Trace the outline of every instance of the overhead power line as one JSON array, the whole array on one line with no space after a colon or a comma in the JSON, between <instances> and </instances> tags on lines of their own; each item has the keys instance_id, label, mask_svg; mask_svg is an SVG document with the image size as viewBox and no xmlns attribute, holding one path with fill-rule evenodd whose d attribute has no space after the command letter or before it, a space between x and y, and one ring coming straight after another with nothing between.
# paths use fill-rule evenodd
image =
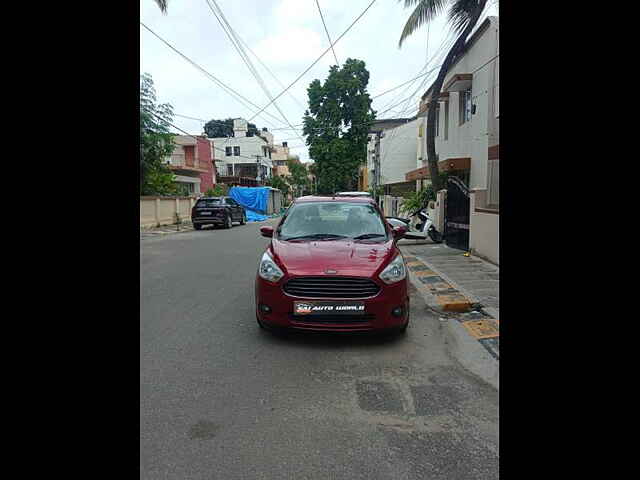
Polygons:
<instances>
[{"instance_id":1,"label":"overhead power line","mask_svg":"<svg viewBox=\"0 0 640 480\"><path fill-rule=\"evenodd\" d=\"M239 36L231 26L217 2L216 0L211 0L215 7L215 11L209 0L206 1L210 9L227 35L232 44L241 57L243 61L258 83L269 100L274 100L271 94L259 73L255 68L242 46L239 39ZM278 103L273 102L274 106L288 125L293 129L290 122L277 104ZM304 142L301 136L300 140Z\"/></svg>"},{"instance_id":2,"label":"overhead power line","mask_svg":"<svg viewBox=\"0 0 640 480\"><path fill-rule=\"evenodd\" d=\"M142 26L178 54L189 63L207 76L211 80L231 95L237 97L236 99L246 108L251 111L252 109L238 99L240 99L256 108L260 108L260 107L243 96L227 85L181 52L174 47L168 42L148 27L143 22L139 22ZM280 123L284 123L284 122L268 112L262 109L250 119L252 120L263 112L267 115L273 118ZM271 122L266 122L272 124Z\"/></svg>"},{"instance_id":3,"label":"overhead power line","mask_svg":"<svg viewBox=\"0 0 640 480\"><path fill-rule=\"evenodd\" d=\"M281 96L296 83L312 68L313 68L336 43L348 33L348 32L359 20L368 10L375 2L377 0L372 0L371 2L365 9L352 23L335 41L331 43L330 47L325 50L308 68L304 71L284 90L277 95L274 99L274 101L278 99ZM251 120L271 105L273 101L266 105L257 113L249 120Z\"/></svg>"},{"instance_id":4,"label":"overhead power line","mask_svg":"<svg viewBox=\"0 0 640 480\"><path fill-rule=\"evenodd\" d=\"M335 52L325 21L322 12L320 5L318 0L315 0L317 5L318 9L324 28L334 56L335 61L338 66L340 65Z\"/></svg>"}]
</instances>

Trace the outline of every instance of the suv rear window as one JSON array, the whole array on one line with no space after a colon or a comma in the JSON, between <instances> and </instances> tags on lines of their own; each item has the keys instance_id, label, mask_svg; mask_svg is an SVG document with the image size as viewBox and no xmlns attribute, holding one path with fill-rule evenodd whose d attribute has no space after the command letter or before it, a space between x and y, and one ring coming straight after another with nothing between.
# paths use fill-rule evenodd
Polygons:
<instances>
[{"instance_id":1,"label":"suv rear window","mask_svg":"<svg viewBox=\"0 0 640 480\"><path fill-rule=\"evenodd\" d=\"M209 198L205 199L201 199L197 201L196 207L210 207L222 205L222 199L216 198Z\"/></svg>"}]
</instances>

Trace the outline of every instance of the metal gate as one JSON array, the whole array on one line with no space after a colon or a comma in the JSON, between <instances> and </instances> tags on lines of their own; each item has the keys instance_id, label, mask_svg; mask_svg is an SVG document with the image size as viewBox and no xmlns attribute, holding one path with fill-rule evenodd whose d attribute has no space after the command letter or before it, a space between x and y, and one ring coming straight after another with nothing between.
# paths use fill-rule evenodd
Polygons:
<instances>
[{"instance_id":1,"label":"metal gate","mask_svg":"<svg viewBox=\"0 0 640 480\"><path fill-rule=\"evenodd\" d=\"M458 249L468 250L469 246L470 201L469 192L468 188L460 178L453 176L449 176L447 180L447 194L445 208L445 240L448 246Z\"/></svg>"}]
</instances>

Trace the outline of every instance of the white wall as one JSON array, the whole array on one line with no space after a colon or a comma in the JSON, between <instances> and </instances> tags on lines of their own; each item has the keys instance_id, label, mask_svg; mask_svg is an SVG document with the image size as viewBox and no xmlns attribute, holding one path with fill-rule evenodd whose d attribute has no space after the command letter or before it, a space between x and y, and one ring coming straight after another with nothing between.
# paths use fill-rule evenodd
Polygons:
<instances>
[{"instance_id":1,"label":"white wall","mask_svg":"<svg viewBox=\"0 0 640 480\"><path fill-rule=\"evenodd\" d=\"M495 213L475 212L476 194L472 193L470 201L471 212L470 219L470 229L469 248L474 254L484 258L499 266L499 223L500 215Z\"/></svg>"},{"instance_id":2,"label":"white wall","mask_svg":"<svg viewBox=\"0 0 640 480\"><path fill-rule=\"evenodd\" d=\"M210 139L214 144L215 163L221 175L227 175L227 165L239 163L251 163L256 161L256 155L260 155L261 165L269 167L268 176L272 175L270 168L274 165L268 157L264 157L264 152L263 147L268 146L267 142L258 136L251 137L223 137ZM226 156L225 151L227 147L232 147L232 152L235 145L240 147L240 156Z\"/></svg>"},{"instance_id":3,"label":"white wall","mask_svg":"<svg viewBox=\"0 0 640 480\"><path fill-rule=\"evenodd\" d=\"M473 75L472 86L472 98L477 110L470 121L460 125L459 92L449 92L448 102L440 101L439 131L436 140L436 148L440 161L450 158L471 157L470 189L487 189L487 173L488 147L499 144L499 122L496 116L499 87L498 39L499 23L497 17L489 17L490 24L458 62L448 73L444 81L445 85L454 75L464 73ZM448 103L448 137L445 141L445 111ZM426 155L426 134L419 141ZM417 166L422 167L421 163L417 161ZM422 120L426 123L426 117Z\"/></svg>"},{"instance_id":4,"label":"white wall","mask_svg":"<svg viewBox=\"0 0 640 480\"><path fill-rule=\"evenodd\" d=\"M414 120L394 128L385 130L384 136L380 141L380 183L381 185L406 181L405 174L409 171L415 169L417 150L417 144L415 140L418 134L418 120Z\"/></svg>"}]
</instances>

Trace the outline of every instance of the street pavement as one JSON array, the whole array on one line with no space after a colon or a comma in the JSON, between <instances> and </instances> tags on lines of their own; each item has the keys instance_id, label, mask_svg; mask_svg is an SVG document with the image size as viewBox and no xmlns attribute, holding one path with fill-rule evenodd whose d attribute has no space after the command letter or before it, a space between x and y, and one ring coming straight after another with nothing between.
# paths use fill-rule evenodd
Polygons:
<instances>
[{"instance_id":1,"label":"street pavement","mask_svg":"<svg viewBox=\"0 0 640 480\"><path fill-rule=\"evenodd\" d=\"M405 336L309 335L274 335L259 329L255 321L253 289L258 260L269 240L259 236L259 226L278 223L274 220L225 229L208 229L150 238L140 242L140 479L498 479L498 395L496 390L465 370L449 354L440 319L428 311L421 297L412 289L411 324Z\"/></svg>"}]
</instances>

